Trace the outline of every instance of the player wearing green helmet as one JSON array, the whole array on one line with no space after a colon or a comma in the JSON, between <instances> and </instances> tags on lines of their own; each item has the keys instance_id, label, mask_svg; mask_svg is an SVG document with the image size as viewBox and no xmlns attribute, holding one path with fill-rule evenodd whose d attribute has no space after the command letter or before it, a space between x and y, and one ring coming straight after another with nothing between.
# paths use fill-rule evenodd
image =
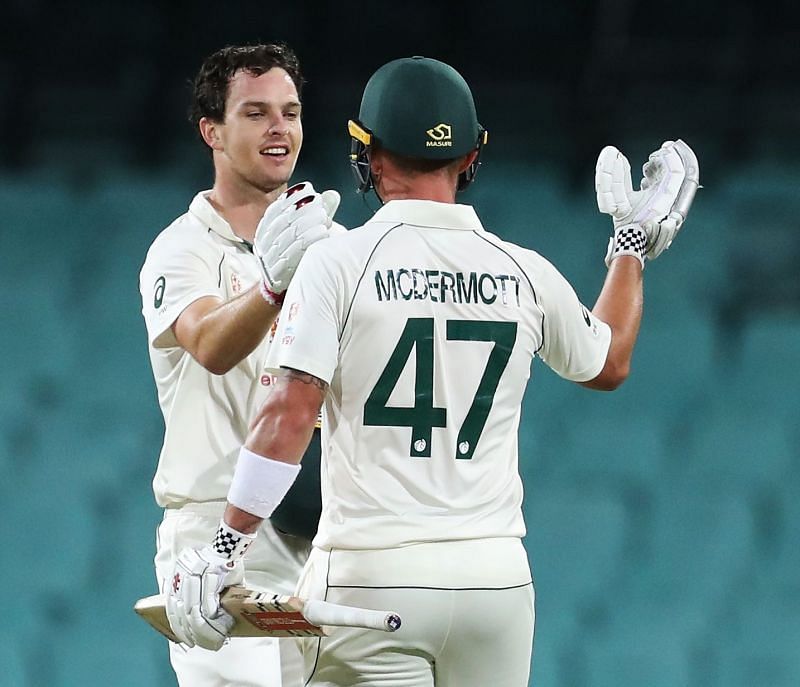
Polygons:
<instances>
[{"instance_id":1,"label":"player wearing green helmet","mask_svg":"<svg viewBox=\"0 0 800 687\"><path fill-rule=\"evenodd\" d=\"M478 168L481 148L488 141L488 133L478 122L473 96L467 83L457 71L445 63L433 59L416 56L390 62L382 67L371 77L364 91L358 120L350 120L347 127L352 138L351 163L359 190L363 192L374 188L369 163L371 150L378 147L417 163L417 168L433 170L458 157L476 151L476 157L464 172L459 175L457 191L464 190L473 180ZM424 109L417 105L425 101Z\"/></svg>"},{"instance_id":2,"label":"player wearing green helmet","mask_svg":"<svg viewBox=\"0 0 800 687\"><path fill-rule=\"evenodd\" d=\"M352 628L332 628L329 637L303 640L307 686L381 685L387 687L524 687L528 684L535 613L531 572L521 540L525 533L517 440L521 404L535 355L564 378L590 388L613 390L626 379L641 317L643 263L665 232L676 232L690 204L697 178L679 142L667 144L651 156L644 189L628 194L624 167L616 150L603 152L598 170L598 201L616 219L605 284L593 310L585 308L565 278L543 257L485 230L472 206L455 203L457 191L472 181L486 134L478 121L470 88L452 67L432 59L417 57L393 61L378 70L366 86L358 119L349 123L359 190L373 188L384 204L365 225L309 247L285 296L289 316L281 319L266 365L279 376L275 391L260 410L238 459L224 518L227 527L247 535L270 514L295 477L319 407L323 408L322 517L297 590L298 596L367 608L392 608L403 618L402 626L391 635ZM201 623L202 603L185 599L187 623ZM217 603L213 572L208 573L208 605Z\"/></svg>"}]
</instances>

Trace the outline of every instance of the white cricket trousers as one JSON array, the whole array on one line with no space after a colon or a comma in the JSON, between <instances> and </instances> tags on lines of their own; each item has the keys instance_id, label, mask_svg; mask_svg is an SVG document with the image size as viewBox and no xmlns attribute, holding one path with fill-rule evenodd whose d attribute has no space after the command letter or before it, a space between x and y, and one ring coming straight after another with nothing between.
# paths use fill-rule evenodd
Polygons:
<instances>
[{"instance_id":1,"label":"white cricket trousers","mask_svg":"<svg viewBox=\"0 0 800 687\"><path fill-rule=\"evenodd\" d=\"M313 548L297 591L299 596L376 609L397 611L402 617L402 627L395 633L333 627L328 637L301 640L306 684L315 687L528 687L535 617L533 587L525 551L518 539L423 544L385 551L325 551Z\"/></svg>"},{"instance_id":2,"label":"white cricket trousers","mask_svg":"<svg viewBox=\"0 0 800 687\"><path fill-rule=\"evenodd\" d=\"M198 647L189 648L169 642L170 660L180 687L302 687L302 663L297 640L268 638L231 638L217 653ZM253 589L268 590L283 594L292 594L309 549L308 541L280 534L265 520L245 559L245 585ZM158 530L155 564L159 588L163 591L167 580L173 573L176 558L184 547L202 547L212 541L225 507L224 501L188 505L178 509L167 509Z\"/></svg>"}]
</instances>

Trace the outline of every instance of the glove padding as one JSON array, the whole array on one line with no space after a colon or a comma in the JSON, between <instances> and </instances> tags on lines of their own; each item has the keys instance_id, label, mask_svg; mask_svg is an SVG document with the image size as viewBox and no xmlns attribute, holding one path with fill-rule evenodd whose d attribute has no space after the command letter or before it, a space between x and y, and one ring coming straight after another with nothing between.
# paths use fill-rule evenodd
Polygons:
<instances>
[{"instance_id":1,"label":"glove padding","mask_svg":"<svg viewBox=\"0 0 800 687\"><path fill-rule=\"evenodd\" d=\"M636 255L642 262L655 259L670 246L686 218L699 185L699 165L695 154L687 144L680 140L664 142L658 150L652 153L643 168L643 178L638 192L633 190L628 159L616 148L609 145L602 150L597 162L595 182L599 211L613 216L615 232L609 243L606 264L620 255ZM639 250L640 228L645 238L644 250Z\"/></svg>"},{"instance_id":2,"label":"glove padding","mask_svg":"<svg viewBox=\"0 0 800 687\"><path fill-rule=\"evenodd\" d=\"M266 289L277 296L285 292L304 252L311 244L328 237L332 220L340 201L339 193L330 189L319 195L309 182L302 182L291 187L268 207L257 228L254 241L254 253L259 259Z\"/></svg>"},{"instance_id":3,"label":"glove padding","mask_svg":"<svg viewBox=\"0 0 800 687\"><path fill-rule=\"evenodd\" d=\"M224 588L243 583L244 567L241 559L234 561L223 557L209 545L201 549L186 548L181 551L176 563L175 572L166 589L166 611L171 629L181 642L191 647L197 646L214 651L219 650L225 642L235 620L220 606L220 593Z\"/></svg>"}]
</instances>

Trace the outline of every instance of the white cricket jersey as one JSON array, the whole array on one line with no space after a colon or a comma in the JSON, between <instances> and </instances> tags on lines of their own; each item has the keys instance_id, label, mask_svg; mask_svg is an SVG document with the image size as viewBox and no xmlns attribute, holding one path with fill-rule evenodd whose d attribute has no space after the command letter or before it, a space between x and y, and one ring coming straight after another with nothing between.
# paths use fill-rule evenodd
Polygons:
<instances>
[{"instance_id":1,"label":"white cricket jersey","mask_svg":"<svg viewBox=\"0 0 800 687\"><path fill-rule=\"evenodd\" d=\"M160 233L150 248L140 274L140 284L151 362L166 427L164 441L153 483L156 500L160 506L179 506L189 502L225 500L240 448L247 435L249 423L265 397L271 379L262 369L271 336L267 336L252 353L224 375L213 375L177 344L171 327L183 310L194 301L207 296L228 300L247 290L260 278L259 266L247 243L235 235L229 225L207 201L207 191L198 194L191 203L188 211Z\"/></svg>"},{"instance_id":2,"label":"white cricket jersey","mask_svg":"<svg viewBox=\"0 0 800 687\"><path fill-rule=\"evenodd\" d=\"M314 545L324 549L380 549L430 541L523 536L522 485L517 466L517 439L521 403L535 353L565 379L589 381L603 369L610 341L610 328L582 306L570 285L549 262L536 253L507 242L484 230L471 206L412 200L387 202L365 226L311 247L304 257L288 291L281 320L267 363L268 369L290 367L310 373L331 384L323 409L322 519Z\"/></svg>"}]
</instances>

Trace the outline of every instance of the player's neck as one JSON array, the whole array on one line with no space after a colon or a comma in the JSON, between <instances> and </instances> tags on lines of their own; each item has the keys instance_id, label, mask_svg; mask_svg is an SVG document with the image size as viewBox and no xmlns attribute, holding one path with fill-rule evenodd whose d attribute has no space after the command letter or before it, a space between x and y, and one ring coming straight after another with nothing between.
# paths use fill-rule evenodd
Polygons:
<instances>
[{"instance_id":1,"label":"player's neck","mask_svg":"<svg viewBox=\"0 0 800 687\"><path fill-rule=\"evenodd\" d=\"M403 200L408 199L427 200L445 203L455 203L455 187L449 179L433 175L421 175L410 178L406 177L390 178L385 177L379 180L378 189L379 196L384 203L393 200Z\"/></svg>"},{"instance_id":2,"label":"player's neck","mask_svg":"<svg viewBox=\"0 0 800 687\"><path fill-rule=\"evenodd\" d=\"M250 185L238 184L218 175L208 200L219 214L227 221L234 233L239 237L251 243L253 242L257 226L267 208L285 189L285 185L271 192L266 193Z\"/></svg>"}]
</instances>

